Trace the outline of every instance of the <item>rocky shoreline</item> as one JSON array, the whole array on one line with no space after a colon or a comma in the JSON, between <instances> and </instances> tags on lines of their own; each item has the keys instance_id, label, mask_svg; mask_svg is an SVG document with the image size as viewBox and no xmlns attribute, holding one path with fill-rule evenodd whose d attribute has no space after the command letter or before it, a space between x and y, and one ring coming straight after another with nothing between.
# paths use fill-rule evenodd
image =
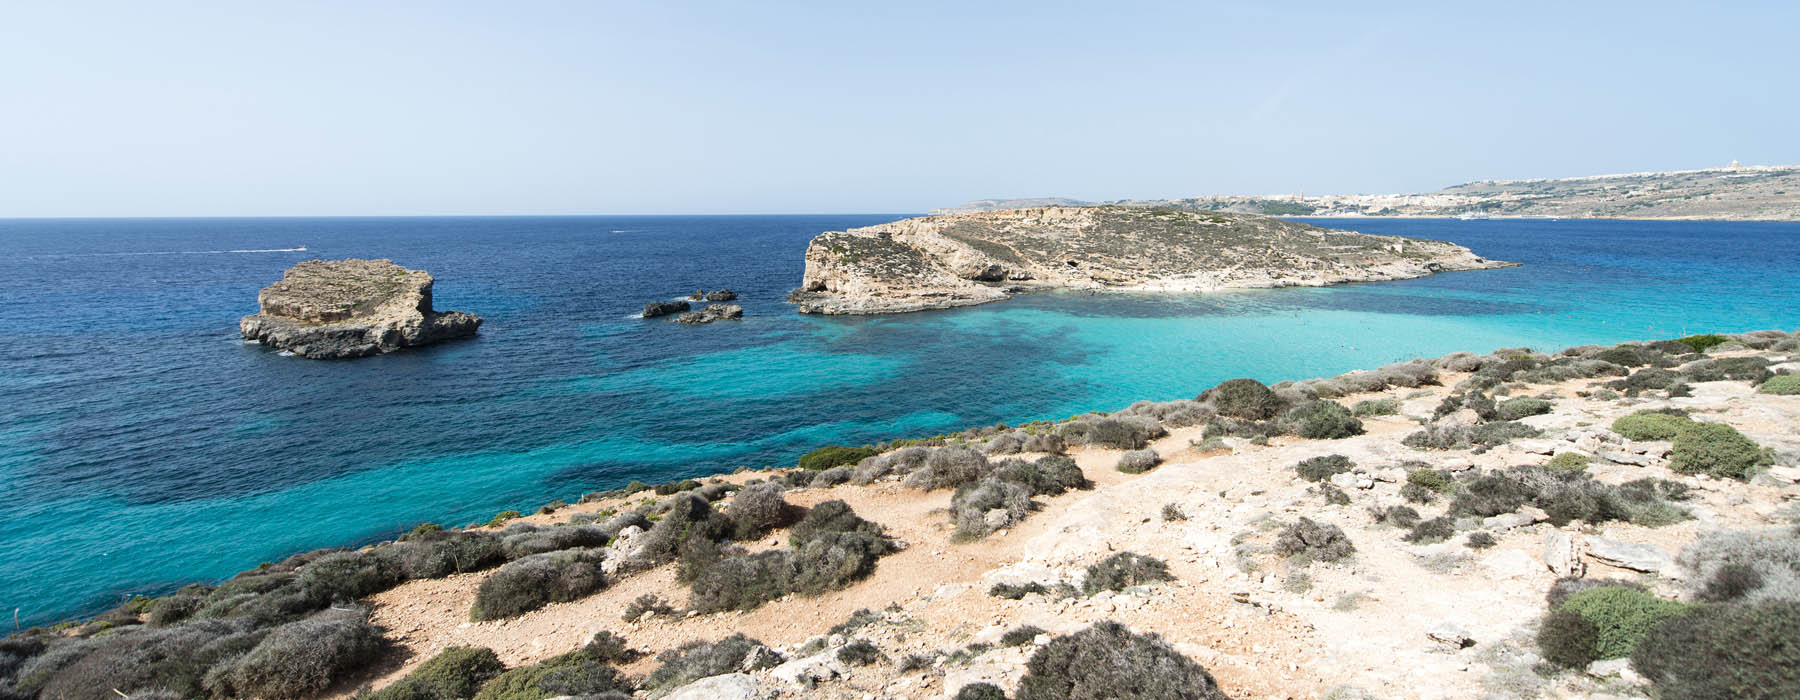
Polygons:
<instances>
[{"instance_id":1,"label":"rocky shoreline","mask_svg":"<svg viewBox=\"0 0 1800 700\"><path fill-rule=\"evenodd\" d=\"M917 218L817 236L808 246L803 284L789 296L801 312L824 314L895 313L973 305L1003 300L1021 292L1048 290L1091 290L1203 292L1225 289L1307 286L1414 278L1446 271L1493 269L1514 264L1484 259L1463 247L1444 242L1332 230L1270 217L1167 209L1101 206L1097 207L1047 207Z\"/></svg>"},{"instance_id":2,"label":"rocky shoreline","mask_svg":"<svg viewBox=\"0 0 1800 700\"><path fill-rule=\"evenodd\" d=\"M310 359L347 359L387 353L475 335L483 319L477 316L457 311L439 312L432 308L433 277L426 271L406 269L386 259L373 260L353 259L331 261L314 259L299 263L285 271L283 279L265 288L258 294L259 313L244 316L239 323L244 339Z\"/></svg>"},{"instance_id":3,"label":"rocky shoreline","mask_svg":"<svg viewBox=\"0 0 1800 700\"><path fill-rule=\"evenodd\" d=\"M239 696L278 686L283 697L352 696L366 683L381 697L940 698L1102 697L1049 693L1060 682L1099 683L1113 697L1638 697L1709 682L1668 658L1692 659L1691 668L1754 673L1731 658L1787 669L1781 646L1713 660L1711 648L1682 641L1733 619L1732 639L1795 639L1800 558L1786 553L1800 515L1800 336L1773 331L1541 353L1519 348L1422 360L1275 386L1233 379L1187 400L1136 404L1120 412L809 453L801 467L628 487L454 531L424 526L398 541L351 551L317 551L159 599L134 601L85 624L13 635L0 650L23 660L0 675L22 697L86 697L70 689L133 691L131 697ZM1571 645L1559 624L1614 625L1585 606L1602 597L1660 611L1679 632L1639 624L1628 647ZM199 690L140 695L172 653L191 665L202 647L241 650L210 659ZM269 686L267 657L299 660L323 680ZM1716 551L1757 572L1724 591ZM1180 692L1140 685L1136 664L1182 682ZM1768 676L1750 697L1782 697L1794 682ZM419 695L444 677L463 690ZM1093 658L1094 646L1127 651Z\"/></svg>"}]
</instances>

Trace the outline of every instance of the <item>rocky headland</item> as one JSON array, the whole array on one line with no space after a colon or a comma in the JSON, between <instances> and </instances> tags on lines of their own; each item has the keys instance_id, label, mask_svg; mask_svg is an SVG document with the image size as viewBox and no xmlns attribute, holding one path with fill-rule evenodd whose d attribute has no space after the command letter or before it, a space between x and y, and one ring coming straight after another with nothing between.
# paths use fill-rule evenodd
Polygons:
<instances>
[{"instance_id":1,"label":"rocky headland","mask_svg":"<svg viewBox=\"0 0 1800 700\"><path fill-rule=\"evenodd\" d=\"M137 598L91 621L21 631L0 642L0 695L24 698L301 698L535 700L544 698L1030 700L1481 698L1800 698L1800 433L1800 335L1767 331L1541 352L1521 347L1420 359L1334 377L1268 384L1237 378L1184 398L1016 426L1001 425L861 447L821 447L788 467L613 489L456 529L424 524L397 540L355 549L314 551L157 598Z\"/></svg>"},{"instance_id":2,"label":"rocky headland","mask_svg":"<svg viewBox=\"0 0 1800 700\"><path fill-rule=\"evenodd\" d=\"M1334 230L1262 216L1168 209L1107 207L1049 207L973 213L911 219L816 236L806 251L803 284L789 296L804 313L837 314L894 313L972 305L1002 300L1019 293L1044 290L1095 290L1201 292L1225 289L1306 286L1413 278L1440 272L1505 267L1512 263L1487 260L1460 246L1444 242Z\"/></svg>"},{"instance_id":3,"label":"rocky headland","mask_svg":"<svg viewBox=\"0 0 1800 700\"><path fill-rule=\"evenodd\" d=\"M283 279L261 290L258 296L260 312L242 317L239 327L244 338L309 359L337 359L363 357L475 335L483 319L465 312L437 312L432 307L433 277L427 271L406 269L386 259L351 259L331 261L318 259L300 262L284 272Z\"/></svg>"}]
</instances>

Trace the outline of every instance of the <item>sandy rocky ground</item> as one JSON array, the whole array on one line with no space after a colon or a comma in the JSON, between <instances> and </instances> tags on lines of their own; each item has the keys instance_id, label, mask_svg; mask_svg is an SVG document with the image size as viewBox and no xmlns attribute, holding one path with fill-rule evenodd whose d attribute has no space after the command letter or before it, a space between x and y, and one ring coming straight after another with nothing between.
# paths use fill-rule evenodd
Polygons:
<instances>
[{"instance_id":1,"label":"sandy rocky ground","mask_svg":"<svg viewBox=\"0 0 1800 700\"><path fill-rule=\"evenodd\" d=\"M1437 386L1344 397L1342 403L1381 397L1403 399L1401 415L1366 419L1367 435L1341 440L1279 438L1264 447L1233 439L1231 449L1196 453L1200 427L1182 429L1152 443L1166 463L1135 477L1114 470L1120 451L1075 447L1070 453L1098 487L1039 500L1045 507L1012 529L973 543L951 543L947 491L920 493L894 482L788 491L788 501L804 505L841 498L907 544L906 550L882 559L874 576L845 590L816 597L789 597L749 612L621 620L621 610L641 593L658 593L680 608L687 594L668 566L619 581L600 594L501 621L471 624L466 617L483 573L411 582L373 597L374 619L411 657L371 682L383 687L449 645L487 646L512 667L578 648L599 630L611 630L652 655L623 669L640 675L655 669L654 653L694 640L712 641L740 631L781 652L790 662L770 670L708 679L669 698L947 698L965 683L988 680L1012 692L1037 644L994 648L972 659L901 674L895 662L911 653L960 649L1026 623L1063 635L1107 618L1161 635L1213 673L1231 698L1311 698L1642 697L1630 670L1599 676L1572 673L1546 678L1536 674L1535 625L1557 566L1571 566L1552 545L1577 540L1575 560L1591 578L1624 578L1675 596L1682 574L1672 557L1705 530L1786 523L1799 487L1800 396L1758 395L1743 381L1696 383L1692 398L1592 400L1576 397L1599 379L1531 387L1531 395L1556 396L1554 412L1524 419L1545 434L1488 451L1418 451L1400 444L1464 375L1449 374ZM1481 524L1499 543L1483 551L1465 547L1465 531L1443 544L1417 546L1402 541L1403 530L1374 522L1370 509L1401 504L1402 460L1420 460L1450 471L1543 463L1564 450L1593 454L1594 477L1610 484L1651 476L1685 481L1695 492L1689 521L1656 529L1616 523L1556 528L1528 510ZM1667 442L1628 443L1606 429L1615 417L1671 404L1692 411L1696 420L1727 422L1781 455L1780 465L1747 484L1678 475L1666 468ZM1080 582L1085 566L1125 549L1165 558L1178 580L1090 598L1058 599L1033 594L1015 602L986 594L994 582ZM1343 528L1357 549L1352 559L1293 571L1273 553L1238 555L1272 540L1277 527L1302 516ZM796 660L796 650L861 609L882 611L882 619L849 634L874 643L890 660L856 668L838 663L833 652L850 639L829 636L824 653ZM1349 506L1327 506L1291 468L1303 458L1345 454L1359 466L1335 479L1353 499ZM617 500L584 504L524 520L542 525L625 504ZM1602 560L1610 542L1649 547L1627 558ZM1165 522L1161 510L1172 502L1189 518ZM1444 509L1443 500L1419 509L1428 519ZM767 472L720 477L739 483ZM778 532L762 544L772 547L786 538ZM1761 353L1791 363L1786 353Z\"/></svg>"}]
</instances>

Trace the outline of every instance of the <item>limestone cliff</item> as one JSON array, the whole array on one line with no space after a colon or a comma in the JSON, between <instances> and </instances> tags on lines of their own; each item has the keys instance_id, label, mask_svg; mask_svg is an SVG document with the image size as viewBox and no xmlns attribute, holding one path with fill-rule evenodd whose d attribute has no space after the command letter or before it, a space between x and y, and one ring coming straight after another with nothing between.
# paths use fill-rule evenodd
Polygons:
<instances>
[{"instance_id":1,"label":"limestone cliff","mask_svg":"<svg viewBox=\"0 0 1800 700\"><path fill-rule=\"evenodd\" d=\"M808 247L803 285L790 296L802 312L830 314L892 313L971 305L1006 299L1018 292L1054 289L1185 291L1297 286L1413 278L1444 271L1486 269L1513 265L1483 258L1462 247L1445 242L1333 230L1262 216L1152 208L1104 207L1047 207L917 218L816 236Z\"/></svg>"},{"instance_id":2,"label":"limestone cliff","mask_svg":"<svg viewBox=\"0 0 1800 700\"><path fill-rule=\"evenodd\" d=\"M438 312L432 309L432 277L427 271L406 269L387 260L346 259L337 261L307 260L288 269L281 280L261 290L258 296L261 312L243 317L239 325L244 338L312 359L336 359L368 356L475 335L482 319L463 312Z\"/></svg>"}]
</instances>

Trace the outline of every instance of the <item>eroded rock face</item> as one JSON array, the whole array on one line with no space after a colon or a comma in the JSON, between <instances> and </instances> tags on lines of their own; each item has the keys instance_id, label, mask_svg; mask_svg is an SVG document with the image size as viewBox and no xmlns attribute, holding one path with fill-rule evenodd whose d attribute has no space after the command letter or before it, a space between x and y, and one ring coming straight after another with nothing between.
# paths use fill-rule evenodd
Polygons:
<instances>
[{"instance_id":1,"label":"eroded rock face","mask_svg":"<svg viewBox=\"0 0 1800 700\"><path fill-rule=\"evenodd\" d=\"M463 312L438 312L432 309L432 275L422 270L409 270L384 259L374 260L352 259L332 261L314 259L299 263L285 271L283 279L261 290L258 297L261 312L240 319L242 337L310 359L335 359L363 357L475 335L482 319Z\"/></svg>"},{"instance_id":2,"label":"eroded rock face","mask_svg":"<svg viewBox=\"0 0 1800 700\"><path fill-rule=\"evenodd\" d=\"M743 314L742 307L738 305L722 304L710 304L701 310L680 314L676 319L679 323L693 325L710 323L721 320L729 320L741 319Z\"/></svg>"},{"instance_id":3,"label":"eroded rock face","mask_svg":"<svg viewBox=\"0 0 1800 700\"><path fill-rule=\"evenodd\" d=\"M1262 216L1167 209L1101 206L1097 207L1047 207L909 219L876 226L821 234L809 244L802 286L789 296L802 312L830 314L892 313L971 305L1001 300L1021 292L1044 289L1174 291L1205 292L1219 289L1300 286L1413 278L1446 271L1497 268L1513 264L1484 259L1463 247L1445 242L1333 230Z\"/></svg>"},{"instance_id":4,"label":"eroded rock face","mask_svg":"<svg viewBox=\"0 0 1800 700\"><path fill-rule=\"evenodd\" d=\"M654 318L689 311L690 305L685 301L658 301L648 303L640 314L642 318Z\"/></svg>"}]
</instances>

